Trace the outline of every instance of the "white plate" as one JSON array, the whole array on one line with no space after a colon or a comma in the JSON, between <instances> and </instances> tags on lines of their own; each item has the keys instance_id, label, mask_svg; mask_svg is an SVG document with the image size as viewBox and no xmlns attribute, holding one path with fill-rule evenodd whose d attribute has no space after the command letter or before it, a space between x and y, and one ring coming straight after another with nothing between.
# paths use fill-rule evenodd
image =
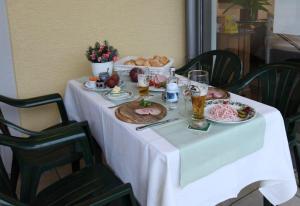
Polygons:
<instances>
[{"instance_id":1,"label":"white plate","mask_svg":"<svg viewBox=\"0 0 300 206\"><path fill-rule=\"evenodd\" d=\"M127 91L123 90L120 94L114 94L110 92L104 94L105 97L109 99L114 101L118 101L128 99L133 97L133 93L131 91Z\"/></svg>"},{"instance_id":2,"label":"white plate","mask_svg":"<svg viewBox=\"0 0 300 206\"><path fill-rule=\"evenodd\" d=\"M88 86L88 81L87 81L83 83L83 88L89 91L98 92L106 92L111 90L112 89L108 87L104 88L99 88L95 87L97 88L92 88Z\"/></svg>"},{"instance_id":3,"label":"white plate","mask_svg":"<svg viewBox=\"0 0 300 206\"><path fill-rule=\"evenodd\" d=\"M165 88L163 87L159 88L153 87L155 86L150 86L149 89L149 91L154 92L164 92L165 90Z\"/></svg>"},{"instance_id":4,"label":"white plate","mask_svg":"<svg viewBox=\"0 0 300 206\"><path fill-rule=\"evenodd\" d=\"M87 81L83 83L83 88L89 91L98 92L107 92L112 90L113 89L108 87L104 88L99 88L95 87L97 88L92 88L88 86L88 81ZM125 83L126 82L121 81L118 86L120 87L124 87Z\"/></svg>"},{"instance_id":5,"label":"white plate","mask_svg":"<svg viewBox=\"0 0 300 206\"><path fill-rule=\"evenodd\" d=\"M219 123L230 124L243 123L248 121L252 119L256 116L256 112L255 109L245 104L239 102L235 102L226 100L222 100L218 99L220 100L215 100L207 101L206 104L204 114L205 118L208 120ZM219 104L228 104L233 108L237 110L248 107L249 109L249 111L246 117L244 118L237 117L237 119L235 120L228 120L216 119L211 116L209 112L211 108Z\"/></svg>"}]
</instances>

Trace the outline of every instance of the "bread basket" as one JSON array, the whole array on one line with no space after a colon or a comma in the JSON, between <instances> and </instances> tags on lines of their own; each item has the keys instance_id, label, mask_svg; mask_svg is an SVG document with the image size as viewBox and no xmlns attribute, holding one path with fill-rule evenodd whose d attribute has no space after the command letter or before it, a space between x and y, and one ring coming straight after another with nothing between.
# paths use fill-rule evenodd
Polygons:
<instances>
[{"instance_id":1,"label":"bread basket","mask_svg":"<svg viewBox=\"0 0 300 206\"><path fill-rule=\"evenodd\" d=\"M134 60L140 57L134 56L127 56L120 59L114 63L114 70L117 71L129 71L133 68L135 67L140 68L149 68L150 72L156 74L160 74L169 75L170 71L170 66L171 68L174 62L174 59L168 57L169 61L168 63L161 67L142 66L128 65L123 64L127 61L134 59Z\"/></svg>"}]
</instances>

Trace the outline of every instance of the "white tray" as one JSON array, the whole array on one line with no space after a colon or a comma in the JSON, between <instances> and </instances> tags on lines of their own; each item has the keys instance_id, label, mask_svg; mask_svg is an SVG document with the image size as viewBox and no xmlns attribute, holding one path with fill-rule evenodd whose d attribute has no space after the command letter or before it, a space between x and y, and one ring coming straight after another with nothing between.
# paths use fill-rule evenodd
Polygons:
<instances>
[{"instance_id":1,"label":"white tray","mask_svg":"<svg viewBox=\"0 0 300 206\"><path fill-rule=\"evenodd\" d=\"M130 70L135 67L140 68L149 68L150 70L150 72L157 74L167 74L171 73L169 72L170 66L171 68L174 62L174 59L172 58L168 58L169 60L169 62L165 65L162 67L155 67L143 66L125 65L124 63L129 60L134 59L134 60L140 57L134 56L127 56L120 59L114 63L114 69L115 71Z\"/></svg>"}]
</instances>

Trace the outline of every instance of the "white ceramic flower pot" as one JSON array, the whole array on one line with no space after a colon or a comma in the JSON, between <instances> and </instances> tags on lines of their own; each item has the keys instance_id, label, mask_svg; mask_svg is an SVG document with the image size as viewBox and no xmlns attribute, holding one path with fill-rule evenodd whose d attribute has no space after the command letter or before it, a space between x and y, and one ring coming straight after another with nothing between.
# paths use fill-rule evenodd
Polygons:
<instances>
[{"instance_id":1,"label":"white ceramic flower pot","mask_svg":"<svg viewBox=\"0 0 300 206\"><path fill-rule=\"evenodd\" d=\"M111 75L113 70L113 61L109 61L111 62L99 63L91 63L92 67L92 71L94 76L98 76L100 74L98 73L107 72L108 70L109 75Z\"/></svg>"}]
</instances>

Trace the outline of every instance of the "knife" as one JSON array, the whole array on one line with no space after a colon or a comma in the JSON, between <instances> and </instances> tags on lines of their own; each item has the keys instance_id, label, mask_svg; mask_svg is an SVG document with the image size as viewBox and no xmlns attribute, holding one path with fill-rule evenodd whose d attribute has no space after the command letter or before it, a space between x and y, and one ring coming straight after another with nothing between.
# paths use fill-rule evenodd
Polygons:
<instances>
[{"instance_id":1,"label":"knife","mask_svg":"<svg viewBox=\"0 0 300 206\"><path fill-rule=\"evenodd\" d=\"M164 124L175 121L179 120L179 118L174 118L166 120L153 123L142 126L136 127L136 130L139 131L140 131L147 128L155 126Z\"/></svg>"}]
</instances>

